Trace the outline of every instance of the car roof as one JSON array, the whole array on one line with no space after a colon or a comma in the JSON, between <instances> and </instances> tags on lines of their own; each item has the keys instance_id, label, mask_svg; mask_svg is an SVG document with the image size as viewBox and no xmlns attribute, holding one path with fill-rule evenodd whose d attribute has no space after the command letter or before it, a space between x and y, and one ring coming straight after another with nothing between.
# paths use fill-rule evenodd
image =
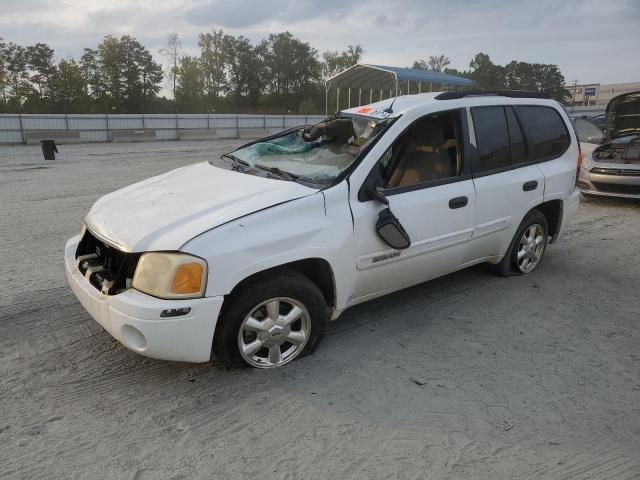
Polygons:
<instances>
[{"instance_id":1,"label":"car roof","mask_svg":"<svg viewBox=\"0 0 640 480\"><path fill-rule=\"evenodd\" d=\"M505 96L494 93L474 93L465 97L465 92L460 92L460 98L452 98L438 99L444 92L431 92L418 94L404 95L348 109L342 110L343 113L348 114L381 117L385 116L392 117L409 114L420 114L428 112L486 105L544 105L556 108L560 106L554 99L520 96ZM445 92L455 97L458 92ZM388 112L390 107L392 111Z\"/></svg>"}]
</instances>

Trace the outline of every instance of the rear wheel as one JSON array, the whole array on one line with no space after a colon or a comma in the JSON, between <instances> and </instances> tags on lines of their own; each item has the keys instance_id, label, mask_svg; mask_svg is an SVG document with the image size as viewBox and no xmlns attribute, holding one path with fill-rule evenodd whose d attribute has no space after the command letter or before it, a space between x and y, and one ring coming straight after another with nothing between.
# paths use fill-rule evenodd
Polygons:
<instances>
[{"instance_id":1,"label":"rear wheel","mask_svg":"<svg viewBox=\"0 0 640 480\"><path fill-rule=\"evenodd\" d=\"M305 276L293 270L283 270L260 275L250 281L237 292L224 310L214 337L213 352L217 359L227 367L248 366L259 368L271 368L283 366L298 357L313 351L325 332L328 318L327 306L318 287Z\"/></svg>"},{"instance_id":2,"label":"rear wheel","mask_svg":"<svg viewBox=\"0 0 640 480\"><path fill-rule=\"evenodd\" d=\"M548 228L546 217L538 210L532 210L522 221L504 257L496 267L497 273L504 276L528 274L537 268L540 263L545 252L548 239Z\"/></svg>"}]
</instances>

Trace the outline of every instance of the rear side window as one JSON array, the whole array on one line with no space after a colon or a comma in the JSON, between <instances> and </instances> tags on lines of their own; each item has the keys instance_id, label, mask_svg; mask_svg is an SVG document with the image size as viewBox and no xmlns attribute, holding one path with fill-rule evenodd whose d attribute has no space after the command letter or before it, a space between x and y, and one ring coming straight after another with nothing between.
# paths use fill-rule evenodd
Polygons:
<instances>
[{"instance_id":1,"label":"rear side window","mask_svg":"<svg viewBox=\"0 0 640 480\"><path fill-rule=\"evenodd\" d=\"M551 159L559 156L567 150L570 144L570 137L565 124L560 115L554 108L539 106L517 106L518 116L523 125L525 131L529 141L530 161L541 161Z\"/></svg>"},{"instance_id":2,"label":"rear side window","mask_svg":"<svg viewBox=\"0 0 640 480\"><path fill-rule=\"evenodd\" d=\"M477 144L478 158L478 163L474 169L474 173L479 173L502 168L510 166L510 150L509 133L505 113L502 106L492 106L490 107L475 107L471 109Z\"/></svg>"},{"instance_id":3,"label":"rear side window","mask_svg":"<svg viewBox=\"0 0 640 480\"><path fill-rule=\"evenodd\" d=\"M517 118L512 108L513 107L505 107L505 111L507 118L508 127L511 146L511 164L515 165L527 162L525 141Z\"/></svg>"}]
</instances>

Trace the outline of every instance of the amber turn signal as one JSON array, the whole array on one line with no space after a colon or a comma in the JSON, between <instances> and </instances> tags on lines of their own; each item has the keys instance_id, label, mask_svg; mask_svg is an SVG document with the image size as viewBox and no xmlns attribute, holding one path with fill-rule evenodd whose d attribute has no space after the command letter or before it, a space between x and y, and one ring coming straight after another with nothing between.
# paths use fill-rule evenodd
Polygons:
<instances>
[{"instance_id":1,"label":"amber turn signal","mask_svg":"<svg viewBox=\"0 0 640 480\"><path fill-rule=\"evenodd\" d=\"M172 283L171 292L175 294L192 294L200 291L202 278L203 269L202 265L195 263L187 263L179 266L176 271Z\"/></svg>"}]
</instances>

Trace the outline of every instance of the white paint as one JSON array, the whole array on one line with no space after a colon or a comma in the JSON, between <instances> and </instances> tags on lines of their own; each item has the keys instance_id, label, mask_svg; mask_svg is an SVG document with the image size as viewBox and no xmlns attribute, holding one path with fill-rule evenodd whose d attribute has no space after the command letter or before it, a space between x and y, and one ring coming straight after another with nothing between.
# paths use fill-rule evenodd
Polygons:
<instances>
[{"instance_id":1,"label":"white paint","mask_svg":"<svg viewBox=\"0 0 640 480\"><path fill-rule=\"evenodd\" d=\"M188 241L202 232L261 209L308 195L317 191L297 183L264 178L219 168L204 162L174 170L129 186L106 195L97 201L91 209L85 220L88 228L105 241L128 251L177 250Z\"/></svg>"},{"instance_id":2,"label":"white paint","mask_svg":"<svg viewBox=\"0 0 640 480\"><path fill-rule=\"evenodd\" d=\"M109 194L98 201L87 216L87 227L113 244L130 251L181 250L207 260L209 275L205 298L185 301L160 300L132 290L104 299L74 270L73 257L77 236L67 246L67 271L72 288L90 314L118 339L140 353L160 358L205 361L207 357L222 300L238 283L256 273L302 259L322 259L332 270L336 293L333 319L349 306L484 261L497 262L502 258L524 214L544 200L559 199L563 202L562 227L566 226L577 210L578 194L574 185L578 141L570 128L571 146L565 155L552 161L476 178L389 195L390 206L413 240L409 248L400 252L389 248L375 233L375 224L382 205L374 200L360 201L357 193L372 168L401 132L419 117L443 110L476 106L517 104L546 105L562 110L555 101L498 97L472 97L446 101L434 100L435 93L399 97L394 104L393 115L401 115L348 178L323 192L294 183L223 170L204 163L169 172ZM166 307L192 306L195 310L182 320L160 321L153 315ZM469 204L457 209L449 209L449 199L466 195ZM524 193L522 183L537 179L539 188ZM370 105L374 111L389 107L392 99ZM144 334L145 344L132 329L123 330L127 324Z\"/></svg>"}]
</instances>

